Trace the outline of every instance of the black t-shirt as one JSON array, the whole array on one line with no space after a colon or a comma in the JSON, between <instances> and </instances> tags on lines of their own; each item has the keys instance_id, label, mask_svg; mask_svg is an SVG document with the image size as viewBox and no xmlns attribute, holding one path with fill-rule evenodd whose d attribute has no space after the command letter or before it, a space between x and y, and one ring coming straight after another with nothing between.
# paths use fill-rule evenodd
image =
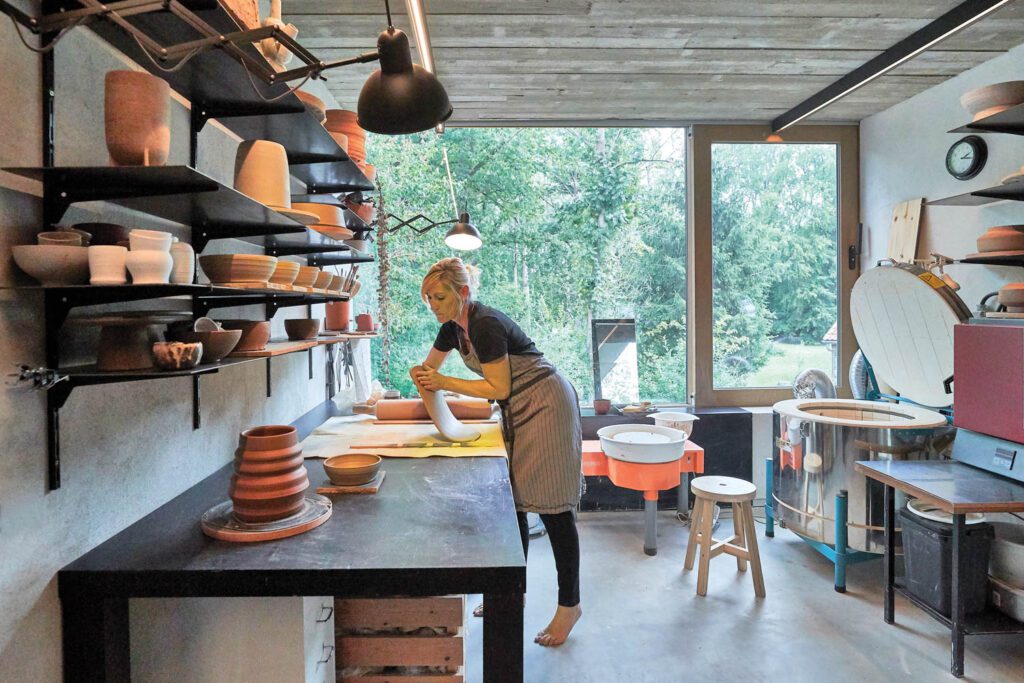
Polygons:
<instances>
[{"instance_id":1,"label":"black t-shirt","mask_svg":"<svg viewBox=\"0 0 1024 683\"><path fill-rule=\"evenodd\" d=\"M501 311L473 301L470 310L468 324L468 337L481 363L488 363L498 360L506 355L543 355L517 324ZM443 324L438 333L433 346L439 351L446 352L456 349L463 351L459 342L459 329L457 323L450 321Z\"/></svg>"}]
</instances>

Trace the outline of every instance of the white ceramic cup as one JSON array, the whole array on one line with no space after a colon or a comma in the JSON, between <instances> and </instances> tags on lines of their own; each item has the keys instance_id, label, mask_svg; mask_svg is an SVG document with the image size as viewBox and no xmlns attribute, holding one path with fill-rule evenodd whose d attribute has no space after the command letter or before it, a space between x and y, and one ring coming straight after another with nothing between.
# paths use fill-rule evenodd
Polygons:
<instances>
[{"instance_id":1,"label":"white ceramic cup","mask_svg":"<svg viewBox=\"0 0 1024 683\"><path fill-rule=\"evenodd\" d=\"M126 255L126 266L132 277L133 284L167 284L173 267L173 260L169 252L150 249L145 249L137 251L133 250Z\"/></svg>"},{"instance_id":2,"label":"white ceramic cup","mask_svg":"<svg viewBox=\"0 0 1024 683\"><path fill-rule=\"evenodd\" d=\"M170 251L173 262L173 267L170 282L178 284L192 284L195 280L195 272L196 260L194 251L191 245L183 242L175 241L172 245Z\"/></svg>"},{"instance_id":3,"label":"white ceramic cup","mask_svg":"<svg viewBox=\"0 0 1024 683\"><path fill-rule=\"evenodd\" d=\"M120 246L102 245L88 247L88 256L90 276L90 284L97 285L115 285L127 283L126 260L128 249Z\"/></svg>"},{"instance_id":4,"label":"white ceramic cup","mask_svg":"<svg viewBox=\"0 0 1024 683\"><path fill-rule=\"evenodd\" d=\"M129 232L129 241L131 250L136 251L151 250L169 252L172 242L172 237L171 233L160 231L138 229L134 229Z\"/></svg>"},{"instance_id":5,"label":"white ceramic cup","mask_svg":"<svg viewBox=\"0 0 1024 683\"><path fill-rule=\"evenodd\" d=\"M265 140L249 140L241 142L236 153L234 187L240 192L261 203L273 208L291 208L289 170L286 150L281 144Z\"/></svg>"}]
</instances>

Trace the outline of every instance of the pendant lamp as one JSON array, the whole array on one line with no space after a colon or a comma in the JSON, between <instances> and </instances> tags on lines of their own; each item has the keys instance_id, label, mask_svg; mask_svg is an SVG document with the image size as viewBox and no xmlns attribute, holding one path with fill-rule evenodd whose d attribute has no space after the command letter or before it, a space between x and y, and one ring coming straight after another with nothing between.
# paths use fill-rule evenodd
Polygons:
<instances>
[{"instance_id":1,"label":"pendant lamp","mask_svg":"<svg viewBox=\"0 0 1024 683\"><path fill-rule=\"evenodd\" d=\"M380 68L372 73L365 83L358 98L357 113L360 127L374 133L390 135L410 134L434 128L452 115L453 109L445 89L433 74L412 62L409 39L404 32L391 25L377 37Z\"/></svg>"},{"instance_id":2,"label":"pendant lamp","mask_svg":"<svg viewBox=\"0 0 1024 683\"><path fill-rule=\"evenodd\" d=\"M446 235L444 239L446 245L450 248L461 251L469 251L479 249L482 245L482 238L477 228L470 223L470 218L468 213L464 212L460 214L458 222L451 229Z\"/></svg>"}]
</instances>

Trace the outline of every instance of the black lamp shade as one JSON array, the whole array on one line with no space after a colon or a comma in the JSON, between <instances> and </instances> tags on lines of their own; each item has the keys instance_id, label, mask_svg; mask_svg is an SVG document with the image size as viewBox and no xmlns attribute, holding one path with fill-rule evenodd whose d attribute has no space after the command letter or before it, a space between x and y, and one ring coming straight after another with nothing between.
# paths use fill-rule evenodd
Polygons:
<instances>
[{"instance_id":1,"label":"black lamp shade","mask_svg":"<svg viewBox=\"0 0 1024 683\"><path fill-rule=\"evenodd\" d=\"M453 249L464 251L469 251L477 249L482 246L482 238L477 228L470 223L470 218L468 213L461 213L457 224L449 231L445 237L445 241L446 245Z\"/></svg>"},{"instance_id":2,"label":"black lamp shade","mask_svg":"<svg viewBox=\"0 0 1024 683\"><path fill-rule=\"evenodd\" d=\"M405 33L390 26L378 37L379 68L372 73L362 88L357 105L358 123L363 129L380 134L395 135L414 133L430 129L452 116L453 109L443 86L433 74L412 62L409 40Z\"/></svg>"}]
</instances>

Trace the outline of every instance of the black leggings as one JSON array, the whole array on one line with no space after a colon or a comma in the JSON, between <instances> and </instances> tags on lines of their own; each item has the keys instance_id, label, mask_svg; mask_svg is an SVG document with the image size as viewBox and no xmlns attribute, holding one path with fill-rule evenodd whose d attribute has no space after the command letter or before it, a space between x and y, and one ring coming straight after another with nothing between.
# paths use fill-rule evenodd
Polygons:
<instances>
[{"instance_id":1,"label":"black leggings","mask_svg":"<svg viewBox=\"0 0 1024 683\"><path fill-rule=\"evenodd\" d=\"M576 527L574 510L570 510L562 513L539 515L550 538L556 566L558 586L558 602L559 606L572 607L580 603L579 591L579 572L580 560L579 539ZM524 553L524 557L528 555L529 537L529 529L526 512L517 512L518 521Z\"/></svg>"}]
</instances>

